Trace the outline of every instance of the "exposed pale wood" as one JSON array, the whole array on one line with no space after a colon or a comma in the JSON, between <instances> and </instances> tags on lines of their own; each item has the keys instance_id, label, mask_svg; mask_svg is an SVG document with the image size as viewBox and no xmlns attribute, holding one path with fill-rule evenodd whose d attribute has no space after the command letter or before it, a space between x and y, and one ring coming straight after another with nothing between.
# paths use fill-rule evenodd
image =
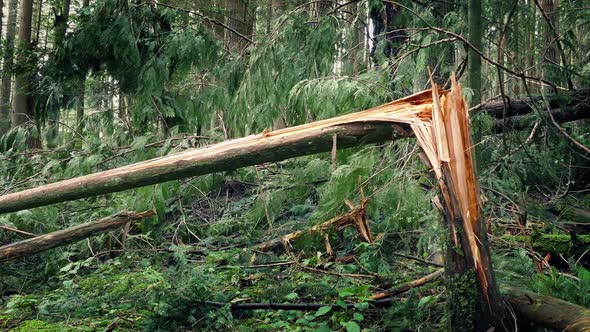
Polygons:
<instances>
[{"instance_id":1,"label":"exposed pale wood","mask_svg":"<svg viewBox=\"0 0 590 332\"><path fill-rule=\"evenodd\" d=\"M590 309L589 309L548 296L545 296L515 288L507 288L506 291L505 301L513 308L518 318L528 322L550 328L556 331L570 331L574 332L590 331Z\"/></svg>"},{"instance_id":2,"label":"exposed pale wood","mask_svg":"<svg viewBox=\"0 0 590 332\"><path fill-rule=\"evenodd\" d=\"M98 220L82 224L69 228L51 233L42 235L0 247L0 262L11 260L48 250L59 246L63 246L118 227L133 221L137 221L146 217L155 215L155 211L148 211L142 213L124 212Z\"/></svg>"},{"instance_id":3,"label":"exposed pale wood","mask_svg":"<svg viewBox=\"0 0 590 332\"><path fill-rule=\"evenodd\" d=\"M430 274L420 278L404 284L390 290L383 292L375 294L369 297L369 299L374 300L378 300L382 299L403 293L413 288L419 287L424 285L436 279L444 274L444 269L440 269Z\"/></svg>"},{"instance_id":4,"label":"exposed pale wood","mask_svg":"<svg viewBox=\"0 0 590 332\"><path fill-rule=\"evenodd\" d=\"M254 249L262 252L273 251L282 251L291 246L293 240L306 233L323 233L331 229L337 230L341 230L347 227L355 226L357 231L364 241L371 243L372 239L371 233L366 218L366 207L367 201L363 200L360 206L354 208L350 211L306 230L302 230L293 232L276 239L271 240L257 245Z\"/></svg>"},{"instance_id":5,"label":"exposed pale wood","mask_svg":"<svg viewBox=\"0 0 590 332\"><path fill-rule=\"evenodd\" d=\"M443 214L448 235L447 252L445 262L446 284L449 291L448 298L450 328L454 331L486 331L492 328L501 328L504 315L499 292L496 285L487 244L487 234L481 222L479 194L479 189L474 165L469 114L466 102L461 93L461 87L452 77L452 90L439 98L437 89L433 89L434 108L431 120L423 119L422 125L412 124L412 128L435 174L441 194L438 206Z\"/></svg>"},{"instance_id":6,"label":"exposed pale wood","mask_svg":"<svg viewBox=\"0 0 590 332\"><path fill-rule=\"evenodd\" d=\"M266 132L209 146L204 148L188 150L182 153L154 159L106 171L58 182L11 194L0 196L0 213L12 212L51 204L125 190L187 177L231 170L262 163L284 160L293 157L331 151L333 135L337 135L337 147L342 148L384 141L395 138L412 136L407 124L421 122L420 117L428 117L431 109L431 91L428 90L406 98L364 111L271 132Z\"/></svg>"}]
</instances>

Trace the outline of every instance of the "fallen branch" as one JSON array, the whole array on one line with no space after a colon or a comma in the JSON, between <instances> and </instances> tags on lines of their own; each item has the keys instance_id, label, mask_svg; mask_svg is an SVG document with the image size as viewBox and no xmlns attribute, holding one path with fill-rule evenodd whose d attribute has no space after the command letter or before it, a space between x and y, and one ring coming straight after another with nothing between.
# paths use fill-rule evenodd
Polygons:
<instances>
[{"instance_id":1,"label":"fallen branch","mask_svg":"<svg viewBox=\"0 0 590 332\"><path fill-rule=\"evenodd\" d=\"M206 301L205 304L215 307L223 307L228 305L232 311L259 310L286 310L309 311L315 311L323 307L329 307L335 311L355 308L358 303L347 303L345 305L326 303L239 303L229 303ZM395 299L393 296L401 294L414 288L419 287L437 278L443 274L445 270L441 269L440 270L416 280L402 285L383 293L376 294L370 298L369 306L377 308L389 306Z\"/></svg>"},{"instance_id":2,"label":"fallen branch","mask_svg":"<svg viewBox=\"0 0 590 332\"><path fill-rule=\"evenodd\" d=\"M6 226L0 226L0 229L11 232L16 233L23 235L30 236L36 236L38 235L28 232L24 231Z\"/></svg>"},{"instance_id":3,"label":"fallen branch","mask_svg":"<svg viewBox=\"0 0 590 332\"><path fill-rule=\"evenodd\" d=\"M147 217L155 215L155 211L147 211L142 213L124 212L98 220L86 223L62 230L13 243L0 247L0 262L16 259L29 255L45 251L59 246L63 246L118 227L127 223L137 221Z\"/></svg>"},{"instance_id":4,"label":"fallen branch","mask_svg":"<svg viewBox=\"0 0 590 332\"><path fill-rule=\"evenodd\" d=\"M365 241L371 243L372 241L372 236L365 215L367 200L363 199L360 206L352 208L351 211L331 219L321 224L312 227L306 230L301 230L290 233L279 238L262 243L254 247L254 249L263 252L274 251L279 252L291 247L292 241L304 234L309 233L324 233L329 230L332 229L339 231L347 227L354 226L356 227L359 234L363 239Z\"/></svg>"},{"instance_id":5,"label":"fallen branch","mask_svg":"<svg viewBox=\"0 0 590 332\"><path fill-rule=\"evenodd\" d=\"M508 131L518 131L533 127L539 118L534 114L524 114L526 115L512 116L497 120L494 125L494 133L500 133ZM564 110L556 109L551 109L551 111L547 113L558 123L565 123L590 118L590 105L586 105L586 107L565 108Z\"/></svg>"},{"instance_id":6,"label":"fallen branch","mask_svg":"<svg viewBox=\"0 0 590 332\"><path fill-rule=\"evenodd\" d=\"M566 302L549 296L545 296L515 288L507 288L506 291L505 301L511 306L519 318L529 322L559 331L590 331L590 309Z\"/></svg>"},{"instance_id":7,"label":"fallen branch","mask_svg":"<svg viewBox=\"0 0 590 332\"><path fill-rule=\"evenodd\" d=\"M427 91L368 110L281 130L253 135L179 153L97 173L58 182L11 194L0 196L0 213L12 212L67 201L156 184L178 179L224 171L229 171L266 162L273 162L295 157L330 151L333 144L333 136L337 135L337 147L342 148L390 140L394 138L407 137L412 135L407 123L416 122L419 114L429 112L432 106L431 90Z\"/></svg>"},{"instance_id":8,"label":"fallen branch","mask_svg":"<svg viewBox=\"0 0 590 332\"><path fill-rule=\"evenodd\" d=\"M436 279L444 274L444 270L442 268L430 274L423 277L407 283L390 290L372 295L370 298L372 300L379 300L397 295L405 292L413 288L419 287L424 285Z\"/></svg>"},{"instance_id":9,"label":"fallen branch","mask_svg":"<svg viewBox=\"0 0 590 332\"><path fill-rule=\"evenodd\" d=\"M261 310L285 310L308 311L315 311L323 307L330 307L333 311L338 311L355 308L356 303L348 303L344 306L339 304L321 303L311 303L307 304L303 303L296 303L292 304L286 303L241 303L236 304L210 301L206 301L204 304L215 307L220 308L228 305L232 311ZM369 302L369 306L377 308L390 306L395 299L396 298L386 298L380 300Z\"/></svg>"}]
</instances>

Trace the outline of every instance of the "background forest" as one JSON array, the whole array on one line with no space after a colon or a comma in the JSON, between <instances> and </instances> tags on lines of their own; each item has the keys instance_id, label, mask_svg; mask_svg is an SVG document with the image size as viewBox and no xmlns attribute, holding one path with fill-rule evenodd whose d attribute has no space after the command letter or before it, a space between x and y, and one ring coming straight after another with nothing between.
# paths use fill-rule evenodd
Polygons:
<instances>
[{"instance_id":1,"label":"background forest","mask_svg":"<svg viewBox=\"0 0 590 332\"><path fill-rule=\"evenodd\" d=\"M526 289L590 308L590 2L582 0L389 1L381 0L0 0L1 74L0 105L0 191L1 195L256 133L307 123L376 106L430 88L429 70L435 82L449 89L451 73L455 73L469 101L481 193L496 277L500 285ZM421 160L416 138L405 138L382 144L362 146L174 181L106 195L0 215L0 246L123 212L155 210L153 216L75 243L0 264L0 329L22 331L133 331L137 330L204 331L429 331L447 328L447 291L439 278L394 297L381 308L369 304L371 295L439 271L445 242L439 212L432 202L437 190L433 176ZM366 202L366 213L374 239L370 244L352 227L326 234L306 233L291 244L290 250L262 250L260 244L335 218ZM315 310L237 310L231 305L248 303L319 304Z\"/></svg>"}]
</instances>

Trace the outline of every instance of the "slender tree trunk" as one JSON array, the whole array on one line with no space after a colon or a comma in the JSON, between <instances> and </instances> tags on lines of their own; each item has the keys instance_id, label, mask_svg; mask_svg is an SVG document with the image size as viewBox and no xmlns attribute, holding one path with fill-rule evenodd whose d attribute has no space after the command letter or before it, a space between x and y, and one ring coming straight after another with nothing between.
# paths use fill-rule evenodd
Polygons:
<instances>
[{"instance_id":1,"label":"slender tree trunk","mask_svg":"<svg viewBox=\"0 0 590 332\"><path fill-rule=\"evenodd\" d=\"M398 55L402 45L407 39L407 33L403 30L398 22L398 18L401 8L398 4L390 1L375 2L370 2L369 14L373 27L371 34L373 41L370 54L375 65L379 65L380 56L384 56L390 64L391 78L391 90L397 90L393 83L393 77L395 70L395 66L396 62L395 57ZM385 43L384 54L377 54L378 44Z\"/></svg>"},{"instance_id":2,"label":"slender tree trunk","mask_svg":"<svg viewBox=\"0 0 590 332\"><path fill-rule=\"evenodd\" d=\"M557 10L559 5L559 0L541 0L540 2L543 13L549 20L544 24L543 35L544 43L546 47L543 53L543 76L546 80L557 83L560 83L559 70L559 65L557 45L558 42L555 37L552 27L558 31L559 19L557 14Z\"/></svg>"},{"instance_id":3,"label":"slender tree trunk","mask_svg":"<svg viewBox=\"0 0 590 332\"><path fill-rule=\"evenodd\" d=\"M67 30L70 11L71 0L63 0L60 7L52 7L55 15L54 33L53 36L53 43L54 53L57 53L62 44ZM55 109L48 113L49 124L48 122L47 145L50 148L57 146L57 141L59 130L60 109Z\"/></svg>"},{"instance_id":4,"label":"slender tree trunk","mask_svg":"<svg viewBox=\"0 0 590 332\"><path fill-rule=\"evenodd\" d=\"M84 77L80 78L79 90L77 98L76 109L76 118L77 130L80 131L84 128L84 122L83 124L85 105L85 88L86 76L84 72ZM90 0L83 0L83 9L87 9L90 4Z\"/></svg>"},{"instance_id":5,"label":"slender tree trunk","mask_svg":"<svg viewBox=\"0 0 590 332\"><path fill-rule=\"evenodd\" d=\"M33 0L22 0L19 28L19 38L17 50L17 62L22 69L15 73L15 92L13 104L13 125L18 126L34 120L34 101L32 97L32 93L34 74L34 70L31 69L32 65L28 54L31 50L32 15L33 13ZM42 146L38 135L30 134L27 144L31 148L38 148Z\"/></svg>"},{"instance_id":6,"label":"slender tree trunk","mask_svg":"<svg viewBox=\"0 0 590 332\"><path fill-rule=\"evenodd\" d=\"M474 92L470 102L474 105L481 103L481 81L482 77L481 72L481 58L471 47L468 51L468 87ZM481 14L481 0L469 0L468 5L468 21L469 41L478 50L482 51L482 37Z\"/></svg>"},{"instance_id":7,"label":"slender tree trunk","mask_svg":"<svg viewBox=\"0 0 590 332\"><path fill-rule=\"evenodd\" d=\"M255 14L250 5L250 1L246 0L226 0L227 24L228 26L242 35L251 38L253 34L253 30L255 21ZM231 31L226 31L226 39L231 50L235 51L242 52L247 45L248 47L248 42L242 38L242 37Z\"/></svg>"},{"instance_id":8,"label":"slender tree trunk","mask_svg":"<svg viewBox=\"0 0 590 332\"><path fill-rule=\"evenodd\" d=\"M18 5L18 0L9 0L8 5L8 11L7 20L6 37L3 45L4 49L1 90L0 107L0 134L4 134L10 127L11 99L12 89L12 82L14 58L14 50Z\"/></svg>"},{"instance_id":9,"label":"slender tree trunk","mask_svg":"<svg viewBox=\"0 0 590 332\"><path fill-rule=\"evenodd\" d=\"M34 37L31 42L36 48L39 43L40 33L41 27L41 23L43 8L43 0L39 0L39 1L34 8L34 12L36 15L36 19L34 23L33 21L33 26L32 30L34 31Z\"/></svg>"}]
</instances>

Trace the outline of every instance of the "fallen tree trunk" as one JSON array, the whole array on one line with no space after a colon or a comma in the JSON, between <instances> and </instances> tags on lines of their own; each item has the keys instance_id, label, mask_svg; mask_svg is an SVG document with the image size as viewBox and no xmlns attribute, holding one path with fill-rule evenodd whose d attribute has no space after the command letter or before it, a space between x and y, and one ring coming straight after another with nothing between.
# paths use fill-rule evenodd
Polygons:
<instances>
[{"instance_id":1,"label":"fallen tree trunk","mask_svg":"<svg viewBox=\"0 0 590 332\"><path fill-rule=\"evenodd\" d=\"M514 288L507 288L506 292L505 301L513 308L516 313L518 318L525 320L524 324L531 323L553 329L557 331L590 331L590 309L566 302L549 296L545 296Z\"/></svg>"},{"instance_id":2,"label":"fallen tree trunk","mask_svg":"<svg viewBox=\"0 0 590 332\"><path fill-rule=\"evenodd\" d=\"M106 171L58 182L19 192L0 196L0 214L5 213L131 189L183 178L217 172L226 171L267 162L273 162L332 150L334 134L337 136L337 148L343 148L414 136L407 123L400 123L398 119L389 118L388 114L405 109L409 113L417 114L432 108L432 96L429 90L368 110L299 126L229 141L198 149L192 149L181 153L154 159ZM572 121L581 118L590 117L590 106L586 103L578 103L579 113L558 112L553 114L558 122ZM505 130L504 126L512 130L521 130L530 126L531 116L526 122L522 117L509 118L506 123L499 121L496 125L498 133ZM526 114L533 111L525 100L511 102L512 111L507 114ZM492 103L482 106L481 111L497 115L499 104Z\"/></svg>"},{"instance_id":3,"label":"fallen tree trunk","mask_svg":"<svg viewBox=\"0 0 590 332\"><path fill-rule=\"evenodd\" d=\"M140 220L146 217L155 215L155 211L149 211L141 213L124 212L98 220L82 224L69 228L51 233L42 235L0 247L0 262L16 259L29 255L45 251L59 246L63 246L118 227L127 223Z\"/></svg>"},{"instance_id":4,"label":"fallen tree trunk","mask_svg":"<svg viewBox=\"0 0 590 332\"><path fill-rule=\"evenodd\" d=\"M532 113L534 105L540 105L540 110L546 110L545 106L541 105L544 100L542 96L535 96L531 98L515 99L510 99L505 112L505 106L503 101L484 103L476 112L484 112L497 119L501 119L505 117L510 117ZM557 95L549 95L545 98L549 104L549 109L556 110L562 109L569 111L590 110L590 90L584 89L582 90L577 90L571 93L565 93Z\"/></svg>"},{"instance_id":5,"label":"fallen tree trunk","mask_svg":"<svg viewBox=\"0 0 590 332\"><path fill-rule=\"evenodd\" d=\"M508 131L518 131L527 129L532 127L539 118L534 114L526 114L524 115L512 116L496 120L493 128L495 133L500 133ZM557 109L551 109L551 113L558 123L565 123L590 118L590 100L588 104L579 104L574 107L567 107L563 110ZM544 110L542 114L547 113Z\"/></svg>"}]
</instances>

